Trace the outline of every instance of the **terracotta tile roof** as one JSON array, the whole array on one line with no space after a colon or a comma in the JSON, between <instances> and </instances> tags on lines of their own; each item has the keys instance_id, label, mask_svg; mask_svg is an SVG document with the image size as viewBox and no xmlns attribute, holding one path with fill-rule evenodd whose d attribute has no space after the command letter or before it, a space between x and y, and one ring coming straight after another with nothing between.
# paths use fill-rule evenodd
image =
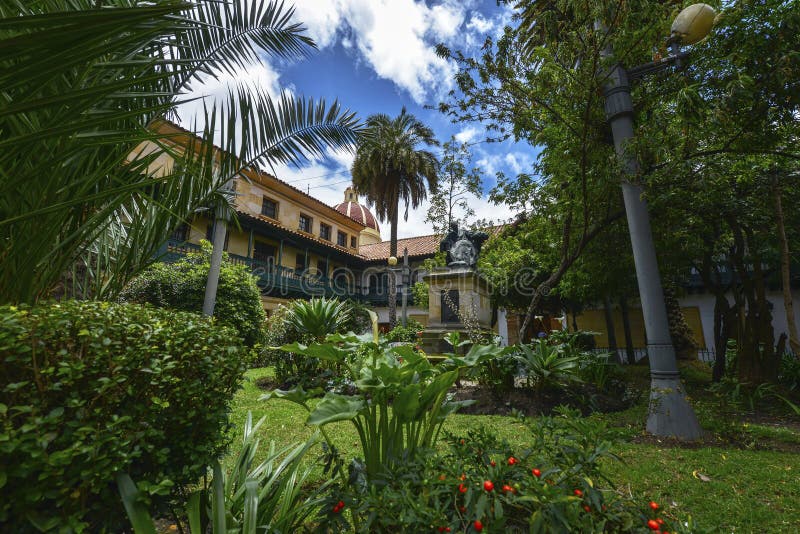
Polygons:
<instances>
[{"instance_id":1,"label":"terracotta tile roof","mask_svg":"<svg viewBox=\"0 0 800 534\"><path fill-rule=\"evenodd\" d=\"M415 257L433 255L439 251L439 247L443 237L440 233L415 237L398 239L398 259L402 256L404 248L408 248L409 257ZM370 245L364 245L359 248L359 254L367 261L388 259L390 246L389 240ZM498 235L503 228L508 225L503 224L484 229L491 237Z\"/></svg>"},{"instance_id":2,"label":"terracotta tile roof","mask_svg":"<svg viewBox=\"0 0 800 534\"><path fill-rule=\"evenodd\" d=\"M404 248L408 248L409 257L415 257L428 255L432 255L439 251L439 245L443 236L436 234L421 236L409 238L398 239L398 256L402 256ZM375 244L360 246L359 253L365 260L374 260L387 259L389 256L390 244L389 240Z\"/></svg>"}]
</instances>

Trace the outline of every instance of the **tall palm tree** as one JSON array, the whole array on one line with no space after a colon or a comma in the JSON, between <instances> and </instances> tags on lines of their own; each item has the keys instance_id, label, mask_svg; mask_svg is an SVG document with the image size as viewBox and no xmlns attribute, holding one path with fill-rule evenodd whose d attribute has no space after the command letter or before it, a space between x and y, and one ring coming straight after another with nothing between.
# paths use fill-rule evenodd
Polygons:
<instances>
[{"instance_id":1,"label":"tall palm tree","mask_svg":"<svg viewBox=\"0 0 800 534\"><path fill-rule=\"evenodd\" d=\"M275 102L260 88L230 87L223 105L208 104L194 117L184 117L184 125L199 138L196 142L176 144L155 134L152 127L161 119L174 117L178 106L190 99L191 83L241 69L267 55L301 58L314 44L281 1L245 2L238 0L159 0L151 3L134 0L15 0L0 2L0 243L0 302L35 302L63 284L64 275L80 288L74 293L112 299L128 280L152 262L171 232L200 208L224 204L224 185L245 168L277 162L296 163L306 156L324 153L327 148L355 148L359 125L353 114L334 105L284 95ZM147 151L136 152L144 144L150 145ZM215 139L221 150L212 150ZM173 160L173 166L158 163Z\"/></svg>"},{"instance_id":2,"label":"tall palm tree","mask_svg":"<svg viewBox=\"0 0 800 534\"><path fill-rule=\"evenodd\" d=\"M433 153L423 148L440 145L431 130L403 108L399 116L393 119L384 114L371 115L367 120L366 127L359 143L352 169L353 184L358 193L363 194L374 208L376 216L383 221L389 221L391 230L390 243L390 256L397 257L397 236L399 212L401 201L405 204L404 221L408 218L409 207L415 209L426 199L428 189L435 191L437 187L438 161ZM389 283L389 302L390 326L394 327L396 323L396 281L394 272L390 270Z\"/></svg>"}]
</instances>

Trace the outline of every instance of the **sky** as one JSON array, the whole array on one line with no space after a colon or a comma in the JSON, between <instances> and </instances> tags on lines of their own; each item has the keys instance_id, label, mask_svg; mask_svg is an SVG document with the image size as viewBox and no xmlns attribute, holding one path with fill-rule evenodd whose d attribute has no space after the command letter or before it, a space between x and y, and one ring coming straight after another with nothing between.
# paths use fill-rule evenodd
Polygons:
<instances>
[{"instance_id":1,"label":"sky","mask_svg":"<svg viewBox=\"0 0 800 534\"><path fill-rule=\"evenodd\" d=\"M440 42L474 56L487 35L498 35L510 20L511 10L490 0L295 0L295 20L302 22L319 47L307 58L289 61L267 57L233 75L206 81L203 86L193 88L195 94L212 98L223 93L226 84L258 84L274 96L284 91L330 102L335 100L364 119L374 112L397 116L403 107L431 128L442 143L452 136L471 145L473 164L483 172L484 197L470 199L477 218L501 222L514 216L508 207L490 204L486 192L496 184L495 174L500 170L510 176L531 171L536 152L525 143L485 143L485 128L479 123L451 124L449 117L423 106L439 104L454 85L455 63L435 56L434 46ZM330 153L327 158L309 162L301 168L276 166L271 169L279 179L286 181L328 204L340 203L351 180L349 171L354 155L349 153ZM431 224L424 222L428 207L427 201L399 225L398 233L400 238L432 233ZM390 226L381 223L382 237L388 239Z\"/></svg>"}]
</instances>

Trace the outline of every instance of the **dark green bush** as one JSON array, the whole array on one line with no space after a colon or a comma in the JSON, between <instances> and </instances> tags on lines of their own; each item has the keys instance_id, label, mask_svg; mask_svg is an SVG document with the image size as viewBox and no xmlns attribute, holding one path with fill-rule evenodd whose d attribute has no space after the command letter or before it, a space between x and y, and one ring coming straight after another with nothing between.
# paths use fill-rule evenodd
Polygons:
<instances>
[{"instance_id":1,"label":"dark green bush","mask_svg":"<svg viewBox=\"0 0 800 534\"><path fill-rule=\"evenodd\" d=\"M202 252L188 254L185 259L173 264L156 263L131 282L123 292L121 300L140 304L147 303L160 307L201 313L208 274L211 249L209 243L204 241ZM214 313L215 318L222 324L234 328L249 347L260 341L261 326L266 317L263 307L256 279L245 266L231 263L225 253L221 269Z\"/></svg>"},{"instance_id":2,"label":"dark green bush","mask_svg":"<svg viewBox=\"0 0 800 534\"><path fill-rule=\"evenodd\" d=\"M386 335L387 340L391 342L416 342L418 333L425 329L422 324L413 319L408 319L406 327L403 327L401 323L399 323L390 331Z\"/></svg>"},{"instance_id":3,"label":"dark green bush","mask_svg":"<svg viewBox=\"0 0 800 534\"><path fill-rule=\"evenodd\" d=\"M13 532L59 529L98 532L124 523L124 515L114 481L116 472L127 471L159 505L184 485L196 482L210 463L224 451L230 401L239 386L244 369L243 349L231 328L216 326L199 315L128 304L69 301L30 308L0 307L0 461L0 522Z\"/></svg>"}]
</instances>

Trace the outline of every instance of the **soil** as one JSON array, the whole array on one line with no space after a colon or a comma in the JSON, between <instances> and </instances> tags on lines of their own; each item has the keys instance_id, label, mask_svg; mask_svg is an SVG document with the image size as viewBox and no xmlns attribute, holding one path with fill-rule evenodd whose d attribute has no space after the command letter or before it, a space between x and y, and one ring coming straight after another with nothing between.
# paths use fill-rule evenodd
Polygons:
<instances>
[{"instance_id":1,"label":"soil","mask_svg":"<svg viewBox=\"0 0 800 534\"><path fill-rule=\"evenodd\" d=\"M509 415L514 411L520 412L527 416L546 415L550 414L556 406L565 405L580 409L585 415L594 411L607 412L612 412L624 410L630 406L630 402L621 401L622 395L614 397L600 393L588 384L579 387L575 386L572 390L566 392L562 390L551 392L545 392L538 400L532 390L521 388L515 388L500 394L495 394L487 387L475 384L465 384L454 390L455 396L454 400L475 400L474 404L461 408L458 413L462 414L483 415Z\"/></svg>"}]
</instances>

